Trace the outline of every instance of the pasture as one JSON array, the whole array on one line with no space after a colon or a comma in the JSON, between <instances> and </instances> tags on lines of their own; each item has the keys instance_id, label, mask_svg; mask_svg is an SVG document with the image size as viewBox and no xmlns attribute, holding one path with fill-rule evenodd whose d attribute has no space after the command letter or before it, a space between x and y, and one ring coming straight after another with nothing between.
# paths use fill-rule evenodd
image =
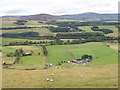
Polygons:
<instances>
[{"instance_id":1,"label":"pasture","mask_svg":"<svg viewBox=\"0 0 120 90\"><path fill-rule=\"evenodd\" d=\"M15 20L2 20L2 26L12 26L17 25L13 23L17 21ZM29 21L24 24L26 25L47 25L49 24L42 23L38 23L38 21Z\"/></svg>"},{"instance_id":2,"label":"pasture","mask_svg":"<svg viewBox=\"0 0 120 90\"><path fill-rule=\"evenodd\" d=\"M115 51L109 47L107 47L107 45L103 43L99 42L93 42L91 43L82 44L70 45L64 45L60 46L62 45L48 46L47 48L48 52L47 61L49 62L56 63L60 61L69 61L74 59L75 58L81 58L82 55L87 54L92 55L93 57L93 63L91 64L95 65L99 65L110 64L117 63L117 55L116 51Z\"/></svg>"},{"instance_id":3,"label":"pasture","mask_svg":"<svg viewBox=\"0 0 120 90\"><path fill-rule=\"evenodd\" d=\"M71 68L66 68L56 69L53 67L52 67L48 69L29 70L22 70L12 69L14 70L7 69L3 69L3 88L118 88L118 65L116 64L110 64L112 65L99 66L95 67L91 67ZM46 79L48 78L53 79L53 82L47 81ZM54 73L55 75L53 76L50 74ZM19 68L17 65L16 68Z\"/></svg>"},{"instance_id":4,"label":"pasture","mask_svg":"<svg viewBox=\"0 0 120 90\"><path fill-rule=\"evenodd\" d=\"M99 25L97 26L101 29L109 29L113 31L113 33L107 34L104 35L106 36L112 36L117 37L118 35L118 29L113 25ZM84 30L86 31L84 32L95 32L90 28L93 26L80 26L77 28Z\"/></svg>"},{"instance_id":5,"label":"pasture","mask_svg":"<svg viewBox=\"0 0 120 90\"><path fill-rule=\"evenodd\" d=\"M2 52L3 60L8 63L12 63L15 61L16 57L7 57L6 55L10 53L14 53L16 49L22 48L25 52L32 52L32 56L21 56L20 59L20 63L16 64L11 67L7 68L3 68L3 80L2 85L3 83L3 88L117 88L118 86L118 48L117 44L108 43L102 42L92 42L88 43L81 44L61 45L56 45L46 46L47 52L48 52L47 56L43 55L43 51L42 46L36 46L32 44L31 46L24 45L14 46L3 46L1 52ZM54 36L58 33L77 33L75 32L60 32L52 33L49 29L45 28L34 28L32 29L20 29L8 30L4 30L0 33L15 33L34 32L38 32L40 37L41 36ZM56 69L56 65L45 69L45 63L51 63L56 64L61 61L68 61L76 59L74 58L79 58L79 60L83 54L88 54L93 56L93 59L91 63L84 64L66 63L62 63L62 65L59 65L60 69ZM4 20L2 24L3 26L1 27L22 27L26 26L35 27L49 26L48 24L42 23L38 23L38 21L29 21L24 25L16 25L14 24L15 20ZM2 42L0 44L8 44L11 42L18 42L31 41L35 42L46 41L55 41L53 40L46 40L48 39L42 40L18 39L14 38L2 38ZM109 29L114 31L114 33L108 34L105 35L107 36L117 36L118 32L117 28L115 26L105 25L100 25L99 28L103 29ZM84 30L83 32L95 32L90 28L93 26L80 26L77 28ZM83 22L85 21L75 20L64 19L62 20L57 20L57 22ZM53 82L47 81L46 79L48 78L53 79ZM75 39L60 39L64 41L70 40L71 41ZM76 32L79 33L83 33L80 31ZM50 75L54 73L55 74L54 76ZM50 25L53 26L58 27L55 25ZM35 67L35 70L31 70L29 69L34 69ZM109 47L107 46L110 45Z\"/></svg>"},{"instance_id":6,"label":"pasture","mask_svg":"<svg viewBox=\"0 0 120 90\"><path fill-rule=\"evenodd\" d=\"M85 22L87 21L78 20L66 19L58 19L55 21L60 22Z\"/></svg>"},{"instance_id":7,"label":"pasture","mask_svg":"<svg viewBox=\"0 0 120 90\"><path fill-rule=\"evenodd\" d=\"M37 40L25 39L21 39L17 38L19 39L15 38L2 38L2 42L0 42L0 43L5 44L9 44L11 42L21 42L30 41L35 42L46 41L50 42L48 41L53 41L55 40L50 40L46 39L42 40Z\"/></svg>"},{"instance_id":8,"label":"pasture","mask_svg":"<svg viewBox=\"0 0 120 90\"><path fill-rule=\"evenodd\" d=\"M7 53L9 51L14 52L15 49L20 48L24 48L22 49L28 52L31 50L33 50L33 55L31 56L27 56L21 57L21 59L22 63L14 65L13 68L14 69L3 69L3 87L6 88L117 88L118 86L118 66L117 62L118 58L117 53L114 49L110 49L113 47L107 47L106 43L98 42L94 42L90 43L81 44L67 45L59 45L47 46L48 54L47 58L47 62L56 63L60 61L64 61L73 60L73 57L79 58L84 54L91 54L93 57L93 62L85 65L80 64L68 63L62 64L60 67L62 68L56 69L55 67L51 67L47 69L43 69L44 67L43 68L44 57L42 53L42 49L41 47L33 46L9 46L3 47L4 49L3 48L4 53ZM53 82L47 81L46 79L48 78L53 79ZM27 69L32 69L34 68L37 70L24 70ZM14 59L12 58L7 59L10 61ZM53 76L50 74L54 73L55 75ZM40 52L40 55L38 55L38 52ZM77 68L72 68L72 67L76 67ZM10 77L13 76L15 77Z\"/></svg>"},{"instance_id":9,"label":"pasture","mask_svg":"<svg viewBox=\"0 0 120 90\"><path fill-rule=\"evenodd\" d=\"M11 53L14 53L16 49L22 48L24 51L25 52L31 52L32 50L33 54L32 56L24 56L20 57L20 61L23 62L17 65L42 65L43 63L42 56L43 58L42 49L41 47L33 46L7 46L2 48L4 49L2 50L3 54L6 54L4 55ZM4 62L5 61L9 63L13 62L15 60L14 56L12 59L12 57L8 57L4 56L3 60L4 58ZM40 53L40 55L37 54Z\"/></svg>"},{"instance_id":10,"label":"pasture","mask_svg":"<svg viewBox=\"0 0 120 90\"><path fill-rule=\"evenodd\" d=\"M86 31L84 32L95 32L90 28L93 26L80 26L77 28L84 30Z\"/></svg>"},{"instance_id":11,"label":"pasture","mask_svg":"<svg viewBox=\"0 0 120 90\"><path fill-rule=\"evenodd\" d=\"M3 30L2 34L3 33L19 33L32 32L38 32L39 34L39 36L52 36L56 35L49 30L50 29L42 28L36 28L38 29L32 28L34 29L19 29L9 30L11 31L7 30Z\"/></svg>"}]
</instances>

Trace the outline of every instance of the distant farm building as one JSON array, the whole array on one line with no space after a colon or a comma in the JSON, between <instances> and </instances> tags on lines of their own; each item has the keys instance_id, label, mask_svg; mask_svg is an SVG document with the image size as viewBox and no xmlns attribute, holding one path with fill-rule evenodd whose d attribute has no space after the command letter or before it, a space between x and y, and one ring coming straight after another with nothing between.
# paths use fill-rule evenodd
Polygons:
<instances>
[{"instance_id":1,"label":"distant farm building","mask_svg":"<svg viewBox=\"0 0 120 90\"><path fill-rule=\"evenodd\" d=\"M31 56L32 54L33 53L26 52L22 55L25 56Z\"/></svg>"},{"instance_id":2,"label":"distant farm building","mask_svg":"<svg viewBox=\"0 0 120 90\"><path fill-rule=\"evenodd\" d=\"M54 64L50 63L47 63L46 66L52 66Z\"/></svg>"}]
</instances>

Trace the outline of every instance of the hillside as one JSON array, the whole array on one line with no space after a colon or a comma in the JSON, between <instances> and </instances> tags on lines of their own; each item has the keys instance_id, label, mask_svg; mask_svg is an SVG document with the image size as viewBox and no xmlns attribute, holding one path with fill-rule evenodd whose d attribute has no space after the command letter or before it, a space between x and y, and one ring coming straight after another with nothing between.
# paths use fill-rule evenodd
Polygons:
<instances>
[{"instance_id":1,"label":"hillside","mask_svg":"<svg viewBox=\"0 0 120 90\"><path fill-rule=\"evenodd\" d=\"M66 15L59 15L59 16L47 14L39 14L24 16L2 16L2 18L16 18L30 20L41 21L45 21L59 19L88 19L86 20L90 19L94 19L95 20L99 19L104 20L118 20L118 14L101 14L92 12L89 12L85 13L78 14Z\"/></svg>"},{"instance_id":2,"label":"hillside","mask_svg":"<svg viewBox=\"0 0 120 90\"><path fill-rule=\"evenodd\" d=\"M72 19L92 19L90 18L102 19L106 18L107 19L117 19L118 18L118 14L100 14L91 12L87 12L87 13L78 14L68 15L62 15L63 18Z\"/></svg>"},{"instance_id":3,"label":"hillside","mask_svg":"<svg viewBox=\"0 0 120 90\"><path fill-rule=\"evenodd\" d=\"M33 20L40 21L38 20L44 21L58 19L62 19L62 18L58 16L54 16L49 14L35 14L37 15L24 16L20 17L20 19Z\"/></svg>"}]
</instances>

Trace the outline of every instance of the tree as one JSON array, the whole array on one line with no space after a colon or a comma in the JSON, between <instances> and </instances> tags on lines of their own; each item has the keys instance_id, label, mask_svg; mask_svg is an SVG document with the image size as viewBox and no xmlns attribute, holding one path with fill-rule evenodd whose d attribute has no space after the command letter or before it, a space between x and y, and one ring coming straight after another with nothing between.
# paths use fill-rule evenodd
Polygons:
<instances>
[{"instance_id":1,"label":"tree","mask_svg":"<svg viewBox=\"0 0 120 90\"><path fill-rule=\"evenodd\" d=\"M37 54L40 55L40 52Z\"/></svg>"},{"instance_id":2,"label":"tree","mask_svg":"<svg viewBox=\"0 0 120 90\"><path fill-rule=\"evenodd\" d=\"M20 57L18 55L16 58L16 61L14 62L19 63Z\"/></svg>"},{"instance_id":3,"label":"tree","mask_svg":"<svg viewBox=\"0 0 120 90\"><path fill-rule=\"evenodd\" d=\"M87 54L84 54L84 56L83 54L81 58L84 60L89 57Z\"/></svg>"},{"instance_id":4,"label":"tree","mask_svg":"<svg viewBox=\"0 0 120 90\"><path fill-rule=\"evenodd\" d=\"M88 57L91 61L93 57L90 55L88 55Z\"/></svg>"},{"instance_id":5,"label":"tree","mask_svg":"<svg viewBox=\"0 0 120 90\"><path fill-rule=\"evenodd\" d=\"M14 22L14 24L21 25L23 25L27 22L29 21L26 20L16 20L18 21Z\"/></svg>"},{"instance_id":6,"label":"tree","mask_svg":"<svg viewBox=\"0 0 120 90\"><path fill-rule=\"evenodd\" d=\"M48 53L46 47L46 46L43 46L43 53L46 57Z\"/></svg>"}]
</instances>

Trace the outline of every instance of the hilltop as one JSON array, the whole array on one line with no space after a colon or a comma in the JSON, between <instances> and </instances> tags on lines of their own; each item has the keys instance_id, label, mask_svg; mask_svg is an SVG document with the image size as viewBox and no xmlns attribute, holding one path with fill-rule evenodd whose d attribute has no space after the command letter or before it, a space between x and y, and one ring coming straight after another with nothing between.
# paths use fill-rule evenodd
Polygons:
<instances>
[{"instance_id":1,"label":"hilltop","mask_svg":"<svg viewBox=\"0 0 120 90\"><path fill-rule=\"evenodd\" d=\"M105 20L118 20L118 14L101 14L92 12L89 12L85 13L78 14L66 15L61 15L57 16L57 15L43 14L28 15L26 16L2 16L2 18L16 18L29 20L42 21L54 20L59 19L82 19L86 20L91 19L98 20L96 19Z\"/></svg>"}]
</instances>

